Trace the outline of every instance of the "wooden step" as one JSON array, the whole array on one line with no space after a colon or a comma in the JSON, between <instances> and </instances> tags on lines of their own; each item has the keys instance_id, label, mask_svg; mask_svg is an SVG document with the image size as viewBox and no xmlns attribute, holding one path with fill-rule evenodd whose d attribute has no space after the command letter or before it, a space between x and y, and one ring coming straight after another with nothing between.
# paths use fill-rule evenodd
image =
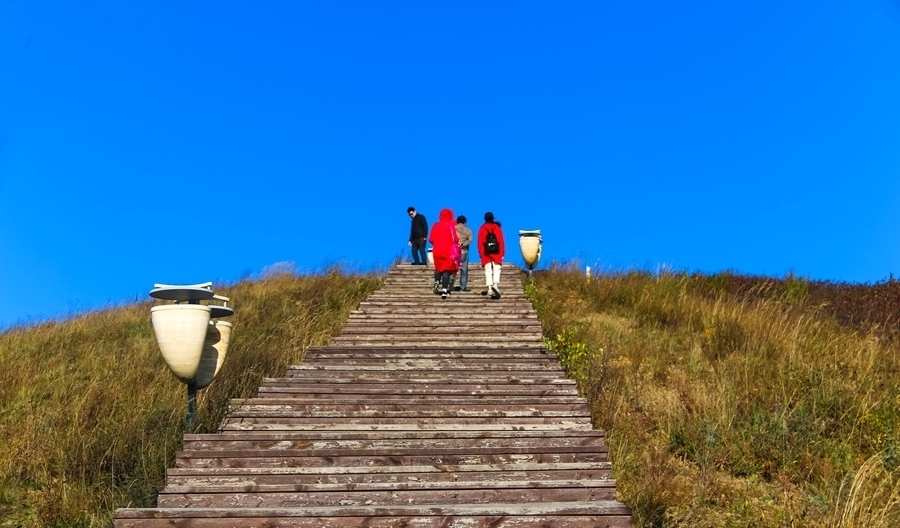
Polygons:
<instances>
[{"instance_id":1,"label":"wooden step","mask_svg":"<svg viewBox=\"0 0 900 528\"><path fill-rule=\"evenodd\" d=\"M340 484L428 482L466 482L543 481L582 479L610 479L611 464L607 462L579 462L575 463L547 463L519 464L515 468L494 464L441 465L437 466L378 466L257 468L253 467L168 468L166 485L198 486L203 485L240 485L249 486L262 485L323 483Z\"/></svg>"},{"instance_id":2,"label":"wooden step","mask_svg":"<svg viewBox=\"0 0 900 528\"><path fill-rule=\"evenodd\" d=\"M226 526L236 528L254 527L343 528L354 526L377 528L395 528L399 526L414 528L436 527L505 528L534 527L573 528L623 528L631 526L630 509L615 501L559 502L526 504L516 503L468 504L374 506L267 508L169 508L121 509L117 511L117 526L139 528L174 526L179 521L193 527L202 528Z\"/></svg>"}]
</instances>

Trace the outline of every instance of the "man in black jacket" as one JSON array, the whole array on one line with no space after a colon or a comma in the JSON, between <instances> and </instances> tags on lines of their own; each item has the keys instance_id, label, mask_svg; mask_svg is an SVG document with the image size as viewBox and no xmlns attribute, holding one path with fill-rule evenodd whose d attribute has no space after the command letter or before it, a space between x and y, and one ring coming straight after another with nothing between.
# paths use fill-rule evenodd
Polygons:
<instances>
[{"instance_id":1,"label":"man in black jacket","mask_svg":"<svg viewBox=\"0 0 900 528\"><path fill-rule=\"evenodd\" d=\"M408 244L412 249L412 265L427 265L426 251L425 247L428 234L428 225L425 217L416 211L414 207L410 206L407 210L409 215L412 219L410 236Z\"/></svg>"}]
</instances>

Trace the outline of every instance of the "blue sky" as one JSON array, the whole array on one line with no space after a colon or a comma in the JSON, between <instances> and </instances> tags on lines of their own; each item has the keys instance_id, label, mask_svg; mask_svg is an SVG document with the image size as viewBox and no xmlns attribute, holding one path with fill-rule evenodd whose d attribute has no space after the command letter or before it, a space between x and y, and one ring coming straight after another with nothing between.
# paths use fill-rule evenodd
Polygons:
<instances>
[{"instance_id":1,"label":"blue sky","mask_svg":"<svg viewBox=\"0 0 900 528\"><path fill-rule=\"evenodd\" d=\"M745 2L688 1L446 2L157 1L151 2L0 0L0 329L146 298L154 283L232 282L287 261L303 272L342 261L358 269L389 265L397 255L408 256L406 206L415 205L431 222L443 206L466 215L475 228L486 210L494 212L514 244L517 229L543 230L544 262L575 259L600 269L653 268L782 276L789 272L816 279L873 283L900 271L900 6L896 0Z\"/></svg>"}]
</instances>

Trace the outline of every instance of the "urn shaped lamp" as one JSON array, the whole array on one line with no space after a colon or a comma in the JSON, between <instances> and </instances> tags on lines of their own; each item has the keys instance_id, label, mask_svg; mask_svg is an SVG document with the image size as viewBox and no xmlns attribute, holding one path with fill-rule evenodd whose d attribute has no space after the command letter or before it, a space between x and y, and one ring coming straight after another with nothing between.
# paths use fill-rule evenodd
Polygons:
<instances>
[{"instance_id":1,"label":"urn shaped lamp","mask_svg":"<svg viewBox=\"0 0 900 528\"><path fill-rule=\"evenodd\" d=\"M537 265L541 256L542 240L540 230L519 230L519 243L524 262L528 270L528 276L531 280L533 270Z\"/></svg>"},{"instance_id":2,"label":"urn shaped lamp","mask_svg":"<svg viewBox=\"0 0 900 528\"><path fill-rule=\"evenodd\" d=\"M173 375L187 386L188 407L186 421L192 427L196 400L196 391L209 385L218 373L224 361L233 328L232 324L218 319L233 315L234 309L228 306L229 298L213 294L211 282L191 285L178 285L156 284L149 296L157 299L175 302L151 307L151 322L162 356ZM201 304L200 301L218 301L223 304Z\"/></svg>"}]
</instances>

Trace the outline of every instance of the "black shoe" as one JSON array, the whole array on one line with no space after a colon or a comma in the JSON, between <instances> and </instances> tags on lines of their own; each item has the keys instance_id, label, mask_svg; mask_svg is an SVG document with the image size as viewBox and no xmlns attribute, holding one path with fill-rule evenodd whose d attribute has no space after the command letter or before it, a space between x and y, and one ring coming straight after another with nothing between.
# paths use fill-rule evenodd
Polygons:
<instances>
[{"instance_id":1,"label":"black shoe","mask_svg":"<svg viewBox=\"0 0 900 528\"><path fill-rule=\"evenodd\" d=\"M446 290L442 290L441 293L441 298L443 299L447 299L449 296L450 295L448 291Z\"/></svg>"},{"instance_id":2,"label":"black shoe","mask_svg":"<svg viewBox=\"0 0 900 528\"><path fill-rule=\"evenodd\" d=\"M492 298L498 299L502 296L499 290L496 286L492 286L491 289L492 294Z\"/></svg>"},{"instance_id":3,"label":"black shoe","mask_svg":"<svg viewBox=\"0 0 900 528\"><path fill-rule=\"evenodd\" d=\"M488 294L488 290L485 290L481 292L482 297L483 296L487 296Z\"/></svg>"}]
</instances>

